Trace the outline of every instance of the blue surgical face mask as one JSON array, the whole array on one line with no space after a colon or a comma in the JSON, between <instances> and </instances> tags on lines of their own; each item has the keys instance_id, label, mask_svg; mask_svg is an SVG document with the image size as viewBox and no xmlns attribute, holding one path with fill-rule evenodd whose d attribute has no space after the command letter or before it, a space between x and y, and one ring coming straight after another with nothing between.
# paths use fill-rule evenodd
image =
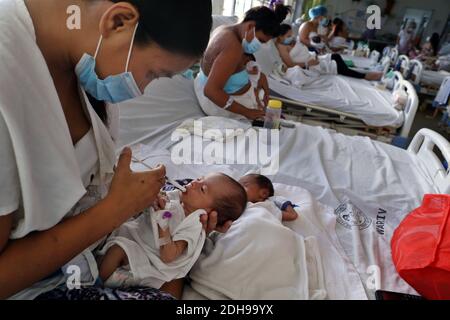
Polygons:
<instances>
[{"instance_id":1,"label":"blue surgical face mask","mask_svg":"<svg viewBox=\"0 0 450 320\"><path fill-rule=\"evenodd\" d=\"M254 28L254 37L252 41L250 42L249 42L246 40L247 36L247 32L246 32L243 40L242 43L243 48L245 53L249 54L253 54L257 52L261 47L261 43L257 37L256 36L256 32Z\"/></svg>"},{"instance_id":2,"label":"blue surgical face mask","mask_svg":"<svg viewBox=\"0 0 450 320\"><path fill-rule=\"evenodd\" d=\"M289 37L282 41L282 42L284 45L288 45L292 44L295 40L295 38L296 37L293 36Z\"/></svg>"},{"instance_id":3,"label":"blue surgical face mask","mask_svg":"<svg viewBox=\"0 0 450 320\"><path fill-rule=\"evenodd\" d=\"M103 38L101 35L94 57L86 53L82 57L80 61L76 66L75 71L78 77L80 84L86 92L99 101L104 101L110 103L118 103L141 96L142 92L137 85L135 80L131 72L128 72L128 68L130 60L138 24L137 24L133 34L133 38L131 42L130 48L125 68L125 72L117 75L109 76L105 80L100 80L95 70L96 64L96 60Z\"/></svg>"},{"instance_id":4,"label":"blue surgical face mask","mask_svg":"<svg viewBox=\"0 0 450 320\"><path fill-rule=\"evenodd\" d=\"M323 18L320 23L322 25L320 26L326 27L328 25L329 21L327 18Z\"/></svg>"},{"instance_id":5,"label":"blue surgical face mask","mask_svg":"<svg viewBox=\"0 0 450 320\"><path fill-rule=\"evenodd\" d=\"M186 79L190 79L190 80L194 79L194 74L193 70L189 69L185 71L186 72L181 73L182 77Z\"/></svg>"}]
</instances>

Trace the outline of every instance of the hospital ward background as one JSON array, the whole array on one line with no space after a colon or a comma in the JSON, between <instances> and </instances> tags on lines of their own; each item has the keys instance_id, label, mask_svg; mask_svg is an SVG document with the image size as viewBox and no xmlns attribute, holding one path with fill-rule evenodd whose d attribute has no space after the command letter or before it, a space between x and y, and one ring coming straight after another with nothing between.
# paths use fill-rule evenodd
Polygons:
<instances>
[{"instance_id":1,"label":"hospital ward background","mask_svg":"<svg viewBox=\"0 0 450 320\"><path fill-rule=\"evenodd\" d=\"M128 221L95 247L88 249L59 270L58 286L69 286L70 292L46 294L44 289L54 284L47 278L30 290L11 297L18 299L64 297L79 297L72 293L84 287L100 287L105 297L118 288L142 287L165 291L165 284L182 278L182 288L171 295L179 300L450 300L450 1L440 0L212 0L212 27L207 51L185 72L153 80L141 95L122 101L110 101L111 116L109 122L116 159L128 147L131 151L131 170L143 172L165 165L164 185L154 205ZM214 61L227 46L220 42L236 30L243 32L238 44L239 55L227 52L229 59L238 55L237 70L223 83L225 70ZM209 233L200 219L212 211L216 212L218 228ZM105 265L115 249L124 256L108 273ZM276 24L277 30L259 33L273 25L266 22L276 16L283 18ZM105 146L94 139L102 161L106 161ZM107 133L101 125L94 125L94 135ZM216 197L213 211L207 200L208 192ZM89 187L86 193L93 198L99 195ZM86 108L89 118L95 118L93 108ZM163 250L172 244L176 254ZM74 281L73 265L80 271ZM100 38L95 57L103 43ZM16 160L34 161L25 156Z\"/></svg>"}]
</instances>

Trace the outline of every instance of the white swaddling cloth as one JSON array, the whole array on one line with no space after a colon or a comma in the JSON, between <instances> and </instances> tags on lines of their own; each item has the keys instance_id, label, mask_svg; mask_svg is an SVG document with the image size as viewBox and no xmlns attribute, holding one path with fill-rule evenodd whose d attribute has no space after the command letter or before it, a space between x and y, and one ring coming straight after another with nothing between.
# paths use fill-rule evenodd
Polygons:
<instances>
[{"instance_id":1,"label":"white swaddling cloth","mask_svg":"<svg viewBox=\"0 0 450 320\"><path fill-rule=\"evenodd\" d=\"M258 85L261 75L261 69L259 65L255 61L251 61L247 64L246 68L249 74L249 77L253 87L257 89ZM257 69L257 73L255 74L253 74L253 72L255 68Z\"/></svg>"},{"instance_id":2,"label":"white swaddling cloth","mask_svg":"<svg viewBox=\"0 0 450 320\"><path fill-rule=\"evenodd\" d=\"M163 284L172 280L185 277L195 263L201 252L205 239L205 234L200 221L200 215L205 214L205 210L198 210L185 217L185 213L179 199L179 191L168 192L170 200L165 209L155 212L152 210L147 211L137 219L126 223L113 233L100 253L104 254L114 245L119 245L125 252L128 258L130 271L133 278L132 281L128 281L127 284L147 286L159 289ZM159 234L157 223L156 215L160 215L159 219L164 219L164 216L169 211L171 216L168 220L169 229L173 241L186 241L188 245L184 253L174 261L168 264L164 263L160 257ZM108 286L108 281L104 284Z\"/></svg>"},{"instance_id":3,"label":"white swaddling cloth","mask_svg":"<svg viewBox=\"0 0 450 320\"><path fill-rule=\"evenodd\" d=\"M230 118L240 120L245 120L246 118L242 115L231 112L225 109L220 107L213 102L204 94L205 84L204 85L198 76L195 80L195 92L198 99L200 105L205 114L209 116L216 116ZM251 85L248 91L241 95L232 95L233 100L238 103L249 109L258 109L258 104L255 93L255 88Z\"/></svg>"},{"instance_id":4,"label":"white swaddling cloth","mask_svg":"<svg viewBox=\"0 0 450 320\"><path fill-rule=\"evenodd\" d=\"M314 66L309 66L309 72L303 73L305 72L299 73L297 70L295 73L291 73L287 72L287 79L292 82L296 82L296 77L301 77L305 75L309 77L317 76L322 75L337 75L337 66L336 62L332 60L331 53L326 55L322 55L317 57L319 60L319 64ZM310 52L306 46L300 42L297 42L296 44L289 53L291 58L294 63L308 63L311 59L315 59L316 55ZM297 79L298 82L303 83L309 83L308 81Z\"/></svg>"},{"instance_id":5,"label":"white swaddling cloth","mask_svg":"<svg viewBox=\"0 0 450 320\"><path fill-rule=\"evenodd\" d=\"M315 55L309 51L307 47L303 44L301 42L297 42L295 46L293 47L289 53L291 58L294 63L305 63L309 61L310 60L315 58Z\"/></svg>"},{"instance_id":6,"label":"white swaddling cloth","mask_svg":"<svg viewBox=\"0 0 450 320\"><path fill-rule=\"evenodd\" d=\"M334 36L329 42L329 46L332 48L348 48L349 44L346 39L346 38L338 36Z\"/></svg>"},{"instance_id":7,"label":"white swaddling cloth","mask_svg":"<svg viewBox=\"0 0 450 320\"><path fill-rule=\"evenodd\" d=\"M263 203L250 204L244 213L231 227L227 233L218 235L215 240L208 240L204 251L190 273L191 286L195 293L199 294L209 299L249 299L253 300L276 299L323 299L327 295L324 289L323 270L315 239L306 239L282 225L279 219L278 209L270 200ZM184 298L189 298L191 293L188 288Z\"/></svg>"}]
</instances>

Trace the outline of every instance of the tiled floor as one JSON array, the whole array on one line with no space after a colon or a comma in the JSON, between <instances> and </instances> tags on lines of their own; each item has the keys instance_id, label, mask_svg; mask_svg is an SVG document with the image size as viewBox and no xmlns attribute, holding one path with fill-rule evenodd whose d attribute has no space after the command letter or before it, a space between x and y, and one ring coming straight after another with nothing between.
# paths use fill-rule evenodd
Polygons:
<instances>
[{"instance_id":1,"label":"tiled floor","mask_svg":"<svg viewBox=\"0 0 450 320\"><path fill-rule=\"evenodd\" d=\"M442 135L450 141L450 134L441 128L438 124L442 117L442 113L439 113L434 119L433 116L434 110L430 106L425 110L418 110L411 132L410 137L414 137L417 132L423 128L427 128L436 131Z\"/></svg>"}]
</instances>

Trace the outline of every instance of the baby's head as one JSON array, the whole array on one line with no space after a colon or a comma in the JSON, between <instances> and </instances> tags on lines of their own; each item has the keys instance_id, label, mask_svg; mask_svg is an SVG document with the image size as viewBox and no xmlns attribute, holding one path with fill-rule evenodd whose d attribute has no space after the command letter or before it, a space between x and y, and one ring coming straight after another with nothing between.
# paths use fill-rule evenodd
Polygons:
<instances>
[{"instance_id":1,"label":"baby's head","mask_svg":"<svg viewBox=\"0 0 450 320\"><path fill-rule=\"evenodd\" d=\"M314 44L316 44L316 45L321 43L322 41L321 37L319 36L314 36L311 38L311 42Z\"/></svg>"},{"instance_id":2,"label":"baby's head","mask_svg":"<svg viewBox=\"0 0 450 320\"><path fill-rule=\"evenodd\" d=\"M244 188L236 181L227 175L219 173L215 173L195 180L186 186L186 192L182 194L182 201L185 209L190 213L202 208L208 212L216 211L218 215L218 219L217 226L222 226L229 220L234 221L239 218L246 208L247 202L247 196Z\"/></svg>"},{"instance_id":3,"label":"baby's head","mask_svg":"<svg viewBox=\"0 0 450 320\"><path fill-rule=\"evenodd\" d=\"M240 178L239 182L244 188L247 194L248 201L254 203L266 201L269 198L274 196L274 188L271 180L266 177L262 175L256 174L250 174Z\"/></svg>"}]
</instances>

